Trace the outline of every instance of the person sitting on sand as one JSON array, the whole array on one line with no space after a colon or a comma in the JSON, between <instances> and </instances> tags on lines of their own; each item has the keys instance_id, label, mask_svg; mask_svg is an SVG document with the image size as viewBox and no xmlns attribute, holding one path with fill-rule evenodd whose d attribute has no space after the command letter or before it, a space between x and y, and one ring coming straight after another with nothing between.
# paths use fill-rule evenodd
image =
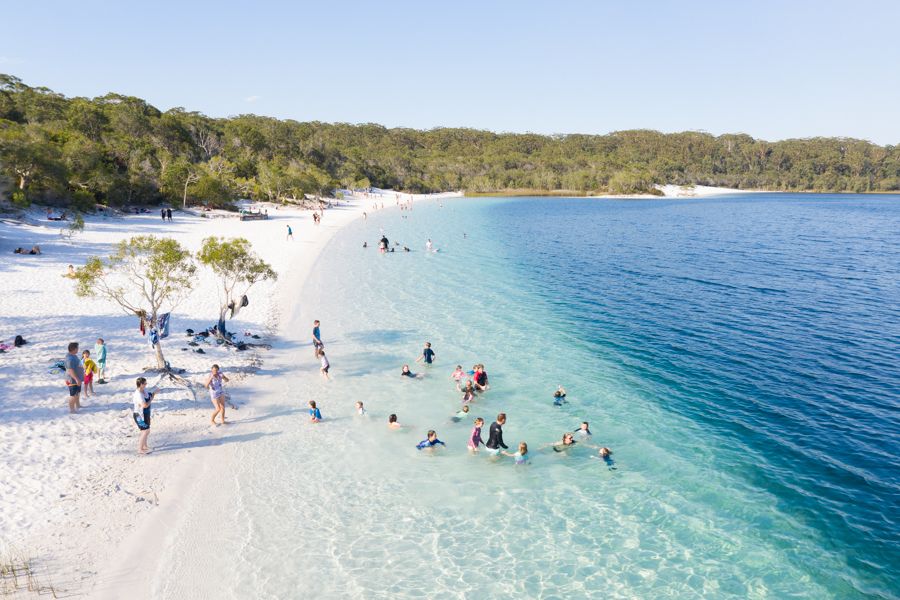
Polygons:
<instances>
[{"instance_id":1,"label":"person sitting on sand","mask_svg":"<svg viewBox=\"0 0 900 600\"><path fill-rule=\"evenodd\" d=\"M417 378L420 376L415 373L411 372L408 365L404 365L401 372L401 376L406 377L413 378Z\"/></svg>"},{"instance_id":2,"label":"person sitting on sand","mask_svg":"<svg viewBox=\"0 0 900 600\"><path fill-rule=\"evenodd\" d=\"M322 416L320 411L317 407L315 400L310 400L308 404L309 404L309 418L310 422L314 423L318 423L322 421Z\"/></svg>"},{"instance_id":3,"label":"person sitting on sand","mask_svg":"<svg viewBox=\"0 0 900 600\"><path fill-rule=\"evenodd\" d=\"M62 275L65 277L74 279L77 275L76 270L74 266L70 264L67 268L67 272Z\"/></svg>"},{"instance_id":4,"label":"person sitting on sand","mask_svg":"<svg viewBox=\"0 0 900 600\"><path fill-rule=\"evenodd\" d=\"M446 444L437 438L436 432L433 430L428 430L426 439L419 442L415 447L419 450L434 448L436 445L446 446Z\"/></svg>"},{"instance_id":5,"label":"person sitting on sand","mask_svg":"<svg viewBox=\"0 0 900 600\"><path fill-rule=\"evenodd\" d=\"M396 414L390 414L388 420L388 427L392 429L401 429L403 426L398 422L398 418Z\"/></svg>"},{"instance_id":6,"label":"person sitting on sand","mask_svg":"<svg viewBox=\"0 0 900 600\"><path fill-rule=\"evenodd\" d=\"M566 397L566 392L564 388L559 384L557 391L553 395L554 400L553 402L554 406L561 406L567 402Z\"/></svg>"},{"instance_id":7,"label":"person sitting on sand","mask_svg":"<svg viewBox=\"0 0 900 600\"><path fill-rule=\"evenodd\" d=\"M519 444L517 453L510 453L502 450L502 454L506 456L513 457L516 465L522 465L527 464L529 460L527 443L523 441Z\"/></svg>"}]
</instances>

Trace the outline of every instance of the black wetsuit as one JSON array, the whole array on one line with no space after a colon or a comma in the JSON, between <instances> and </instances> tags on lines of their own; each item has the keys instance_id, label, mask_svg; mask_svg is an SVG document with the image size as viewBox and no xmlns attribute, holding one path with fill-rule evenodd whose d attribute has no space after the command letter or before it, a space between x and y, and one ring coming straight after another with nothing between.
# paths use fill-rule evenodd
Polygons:
<instances>
[{"instance_id":1,"label":"black wetsuit","mask_svg":"<svg viewBox=\"0 0 900 600\"><path fill-rule=\"evenodd\" d=\"M491 425L489 431L489 439L485 445L489 449L495 450L501 447L506 450L508 447L503 440L502 426L495 421Z\"/></svg>"}]
</instances>

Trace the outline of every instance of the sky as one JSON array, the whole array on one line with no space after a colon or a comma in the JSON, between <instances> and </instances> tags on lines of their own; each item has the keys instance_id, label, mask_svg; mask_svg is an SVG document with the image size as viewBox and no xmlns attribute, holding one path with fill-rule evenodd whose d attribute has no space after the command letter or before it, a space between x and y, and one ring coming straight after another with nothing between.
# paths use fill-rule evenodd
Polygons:
<instances>
[{"instance_id":1,"label":"sky","mask_svg":"<svg viewBox=\"0 0 900 600\"><path fill-rule=\"evenodd\" d=\"M74 2L0 0L0 14L9 19L0 36L0 72L18 76L28 85L45 86L68 96L98 96L114 92L143 98L162 110L179 107L217 117L249 113L303 121L368 123L419 128L460 126L499 131L550 133L599 133L640 128L666 131L702 130L712 133L746 133L765 140L819 136L842 136L900 145L900 2L894 0L816 1L721 0L445 1L390 2L294 1L216 2L196 1L139 3L85 0Z\"/></svg>"}]
</instances>

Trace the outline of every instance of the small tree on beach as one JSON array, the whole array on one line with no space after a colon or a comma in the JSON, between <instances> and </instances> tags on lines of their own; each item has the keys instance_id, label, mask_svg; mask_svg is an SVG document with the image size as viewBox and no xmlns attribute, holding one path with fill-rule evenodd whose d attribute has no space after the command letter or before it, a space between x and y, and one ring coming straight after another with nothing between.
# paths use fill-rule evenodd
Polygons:
<instances>
[{"instance_id":1,"label":"small tree on beach","mask_svg":"<svg viewBox=\"0 0 900 600\"><path fill-rule=\"evenodd\" d=\"M243 296L258 282L277 279L277 274L272 267L253 252L249 241L243 238L233 238L229 239L214 237L205 238L198 256L200 262L211 269L219 278L221 287L219 291L220 311L218 322L218 335L223 338L225 331L225 319L230 307L238 306Z\"/></svg>"},{"instance_id":2,"label":"small tree on beach","mask_svg":"<svg viewBox=\"0 0 900 600\"><path fill-rule=\"evenodd\" d=\"M75 271L76 295L83 297L101 297L119 306L128 314L138 316L148 330L156 327L159 315L172 310L191 290L196 267L190 253L174 239L149 236L137 236L117 244L116 252L107 258L91 257L84 266ZM161 340L154 345L158 370L168 370L163 353Z\"/></svg>"}]
</instances>

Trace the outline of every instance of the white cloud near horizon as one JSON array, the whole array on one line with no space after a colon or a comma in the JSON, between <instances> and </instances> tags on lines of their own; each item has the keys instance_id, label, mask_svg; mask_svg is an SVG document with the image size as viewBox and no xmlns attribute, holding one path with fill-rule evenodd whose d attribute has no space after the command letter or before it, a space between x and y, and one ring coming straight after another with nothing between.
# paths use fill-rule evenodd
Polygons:
<instances>
[{"instance_id":1,"label":"white cloud near horizon","mask_svg":"<svg viewBox=\"0 0 900 600\"><path fill-rule=\"evenodd\" d=\"M254 103L261 99L262 97L258 95L252 95L245 98L245 102L250 103Z\"/></svg>"}]
</instances>

